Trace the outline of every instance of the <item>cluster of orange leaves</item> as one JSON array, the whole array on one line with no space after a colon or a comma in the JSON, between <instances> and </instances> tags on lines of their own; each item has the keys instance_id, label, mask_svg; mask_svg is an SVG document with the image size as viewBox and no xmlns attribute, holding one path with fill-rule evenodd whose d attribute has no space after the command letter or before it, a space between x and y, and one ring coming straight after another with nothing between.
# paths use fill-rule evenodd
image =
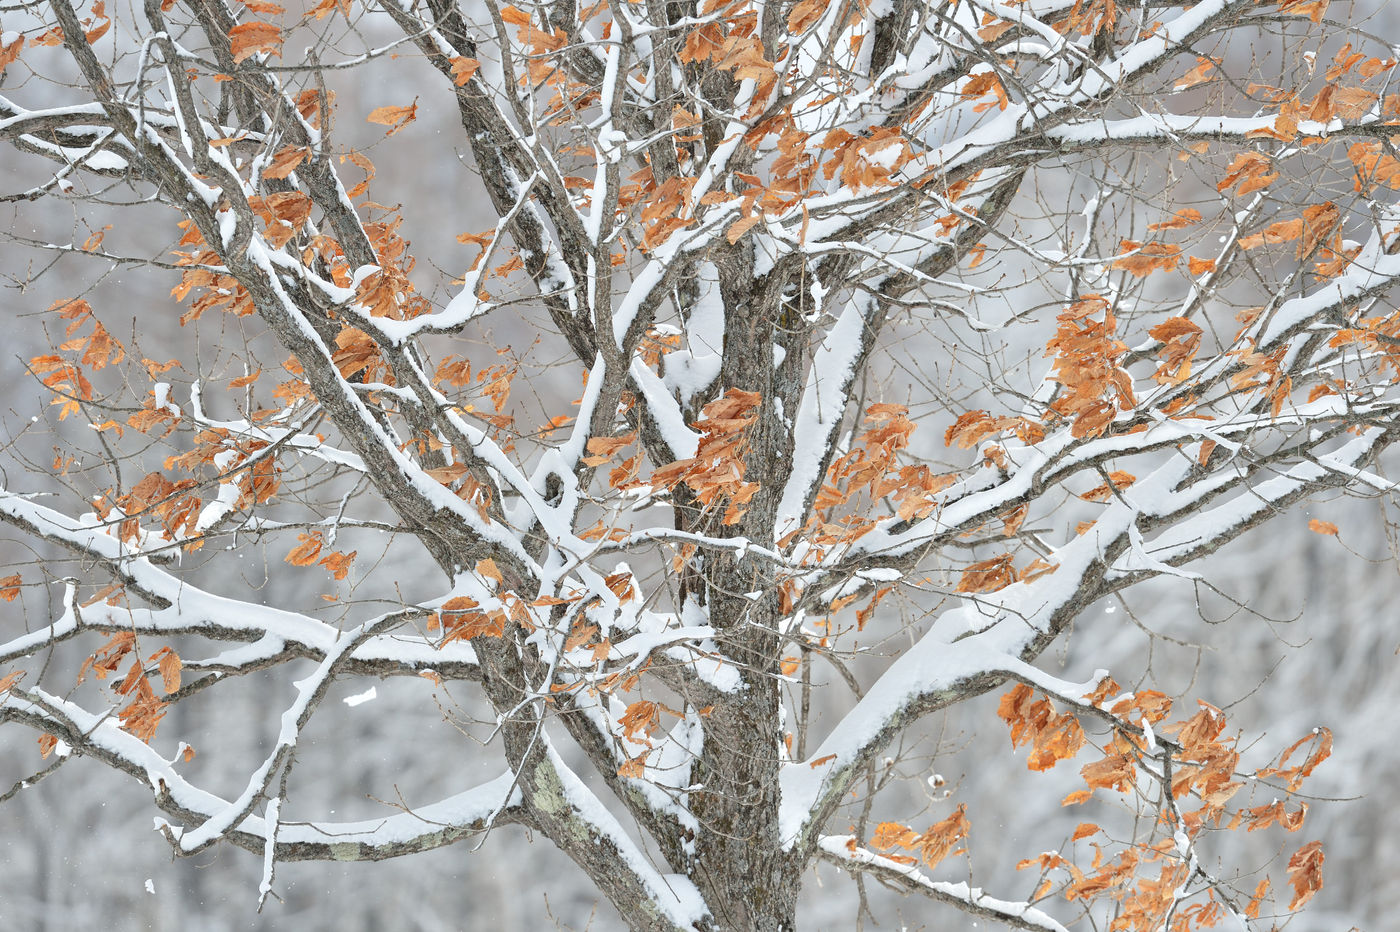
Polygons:
<instances>
[{"instance_id":1,"label":"cluster of orange leaves","mask_svg":"<svg viewBox=\"0 0 1400 932\"><path fill-rule=\"evenodd\" d=\"M1067 900L1087 903L1106 896L1121 904L1109 928L1118 932L1159 930L1170 916L1170 932L1214 927L1226 914L1213 886L1207 887L1205 896L1188 905L1177 901L1177 891L1192 878L1192 869L1178 847L1177 832L1193 842L1207 825L1228 831L1244 827L1251 832L1277 825L1292 833L1302 826L1307 804L1290 811L1284 801L1229 811L1228 804L1246 784L1234 778L1240 757L1236 738L1223 738L1227 720L1219 709L1202 701L1192 717L1163 725L1173 701L1152 689L1117 697L1119 685L1107 677L1082 701L1110 713L1117 722L1099 760L1084 765L1079 772L1088 788L1067 795L1062 805L1084 804L1100 789L1132 794L1144 773L1159 784L1171 776L1160 803L1154 839L1142 844L1128 844L1112 856L1097 842L1091 865L1086 870L1056 851L1019 862L1018 869L1037 868L1044 874L1057 870L1067 875L1061 891ZM1019 683L1002 697L997 713L1009 726L1013 746L1031 745L1026 766L1040 772L1076 756L1088 742L1075 711L1057 712L1051 701ZM1276 765L1257 770L1255 779L1279 779L1294 793L1331 751L1331 734L1319 728L1285 750ZM1299 848L1286 867L1293 893L1289 910L1301 908L1321 887L1322 851L1317 841ZM1267 878L1257 886L1245 909L1248 917L1256 918L1270 884ZM1074 842L1103 833L1099 825L1085 822L1073 834ZM1034 898L1045 897L1055 886L1047 876ZM1173 739L1148 742L1147 729ZM1143 768L1149 758L1158 764L1155 773ZM1302 761L1289 763L1306 746Z\"/></svg>"},{"instance_id":2,"label":"cluster of orange leaves","mask_svg":"<svg viewBox=\"0 0 1400 932\"><path fill-rule=\"evenodd\" d=\"M485 607L470 596L456 596L445 601L437 612L432 613L427 620L427 630L431 632L442 631L443 635L438 647L460 640L470 640L480 637L503 637L508 624L513 621L527 631L534 630L526 604L513 592L502 590L498 602L505 607ZM504 577L494 560L487 558L478 561L475 568L477 575L484 578L500 590L504 582ZM555 604L553 599L544 604Z\"/></svg>"},{"instance_id":3,"label":"cluster of orange leaves","mask_svg":"<svg viewBox=\"0 0 1400 932\"><path fill-rule=\"evenodd\" d=\"M34 374L42 376L41 382L56 394L51 404L60 405L59 420L81 411L81 402L93 399L93 386L81 367L98 370L125 359L125 349L93 315L91 306L84 299L58 300L48 309L67 322L65 335L69 338L58 347L61 352L81 353L76 362L55 354L38 355L29 359L29 368ZM89 322L93 329L85 335L78 333Z\"/></svg>"},{"instance_id":4,"label":"cluster of orange leaves","mask_svg":"<svg viewBox=\"0 0 1400 932\"><path fill-rule=\"evenodd\" d=\"M700 419L691 425L702 433L695 456L677 461L658 468L652 473L651 482L656 486L671 489L682 483L688 486L700 503L708 510L724 505L724 524L736 524L746 511L747 504L759 489L759 484L745 479L746 429L755 422L761 398L760 393L729 389L724 395L702 407Z\"/></svg>"},{"instance_id":5,"label":"cluster of orange leaves","mask_svg":"<svg viewBox=\"0 0 1400 932\"><path fill-rule=\"evenodd\" d=\"M176 245L194 247L189 251L176 251L177 265L191 267L182 273L181 283L171 290L172 296L182 302L198 289L190 308L179 320L182 325L199 319L206 310L221 309L239 316L249 316L255 311L251 295L234 276L203 267L222 267L222 261L218 254L207 246L197 226L189 219L178 222L184 233Z\"/></svg>"},{"instance_id":6,"label":"cluster of orange leaves","mask_svg":"<svg viewBox=\"0 0 1400 932\"><path fill-rule=\"evenodd\" d=\"M125 678L113 684L114 691L129 699L129 703L117 712L121 727L147 743L153 737L168 706L167 702L156 695L145 664L154 662L161 681L162 695L178 692L181 682L182 661L172 648L166 646L154 653L143 664L136 652L136 634L130 631L120 631L111 635L110 639L85 660L78 675L78 682L82 683L90 671L100 681L117 672L126 658L132 657ZM47 735L39 740L46 756L53 747L52 736ZM51 739L45 749L45 738Z\"/></svg>"},{"instance_id":7,"label":"cluster of orange leaves","mask_svg":"<svg viewBox=\"0 0 1400 932\"><path fill-rule=\"evenodd\" d=\"M1231 388L1237 391L1262 390L1270 403L1272 417L1278 417L1284 402L1292 392L1292 378L1283 373L1282 366L1286 345L1268 354L1255 352L1253 340L1245 338L1243 345L1230 353L1238 358L1241 368L1230 377Z\"/></svg>"},{"instance_id":8,"label":"cluster of orange leaves","mask_svg":"<svg viewBox=\"0 0 1400 932\"><path fill-rule=\"evenodd\" d=\"M127 494L116 497L113 501L125 516L119 524L119 537L126 542L138 543L141 535L140 518L152 513L161 520L167 538L173 541L193 533L203 502L193 491L200 483L189 479L173 482L160 473L150 473L137 482ZM99 509L105 512L108 499L104 498L96 504Z\"/></svg>"},{"instance_id":9,"label":"cluster of orange leaves","mask_svg":"<svg viewBox=\"0 0 1400 932\"><path fill-rule=\"evenodd\" d=\"M1357 327L1341 329L1329 340L1329 346L1340 347L1356 344L1368 353L1378 355L1381 365L1392 370L1391 381L1400 381L1400 312L1360 319Z\"/></svg>"},{"instance_id":10,"label":"cluster of orange leaves","mask_svg":"<svg viewBox=\"0 0 1400 932\"><path fill-rule=\"evenodd\" d=\"M1089 294L1075 302L1059 315L1057 333L1047 344L1046 356L1054 356L1051 377L1063 387L1050 404L1051 410L1060 417L1073 420L1071 433L1077 438L1100 436L1107 430L1117 411L1130 411L1136 406L1131 375L1119 364L1129 349L1116 335L1117 322L1110 303L1098 294ZM1093 319L1101 313L1102 320Z\"/></svg>"},{"instance_id":11,"label":"cluster of orange leaves","mask_svg":"<svg viewBox=\"0 0 1400 932\"><path fill-rule=\"evenodd\" d=\"M859 493L866 492L875 500L890 496L896 502L896 515L903 520L923 518L935 508L935 496L954 482L955 477L947 474L933 474L926 465L900 465L897 454L907 447L916 425L909 419L907 406L888 403L876 403L867 408L865 420L867 426L858 439L858 446L833 460L827 471L826 481L816 496L814 508L824 510L846 504Z\"/></svg>"},{"instance_id":12,"label":"cluster of orange leaves","mask_svg":"<svg viewBox=\"0 0 1400 932\"><path fill-rule=\"evenodd\" d=\"M319 531L313 531L309 534L298 534L298 545L291 550L283 560L293 566L307 566L317 563L327 569L337 581L345 579L358 551L344 552L334 551L321 558L325 543L324 535Z\"/></svg>"},{"instance_id":13,"label":"cluster of orange leaves","mask_svg":"<svg viewBox=\"0 0 1400 932\"><path fill-rule=\"evenodd\" d=\"M1161 362L1153 375L1154 380L1161 384L1178 384L1189 378L1193 362L1202 342L1202 328L1186 318L1174 316L1150 329L1149 336L1163 344L1157 354Z\"/></svg>"},{"instance_id":14,"label":"cluster of orange leaves","mask_svg":"<svg viewBox=\"0 0 1400 932\"><path fill-rule=\"evenodd\" d=\"M883 822L878 824L871 841L871 847L886 851L897 848L918 851L918 857L895 854L883 855L888 859L904 865L914 864L922 860L927 867L933 867L951 855L956 856L966 850L956 847L969 836L970 824L965 813L965 805L959 805L954 813L920 833L896 822Z\"/></svg>"}]
</instances>

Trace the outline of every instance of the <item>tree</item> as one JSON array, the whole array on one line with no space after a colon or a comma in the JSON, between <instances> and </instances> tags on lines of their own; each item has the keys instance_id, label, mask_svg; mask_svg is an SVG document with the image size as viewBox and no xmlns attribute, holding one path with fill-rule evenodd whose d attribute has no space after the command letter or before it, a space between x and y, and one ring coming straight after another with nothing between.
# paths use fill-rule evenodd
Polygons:
<instances>
[{"instance_id":1,"label":"tree","mask_svg":"<svg viewBox=\"0 0 1400 932\"><path fill-rule=\"evenodd\" d=\"M1197 561L1327 490L1389 493L1379 460L1397 436L1400 152L1400 96L1386 93L1397 61L1363 28L1331 20L1327 0L912 2L496 4L323 2L298 16L267 0L150 2L130 20L52 0L0 40L0 133L38 179L4 193L17 210L116 203L118 219L156 204L178 243L154 249L136 228L61 246L10 234L33 249L164 274L184 308L144 307L124 340L103 288L66 297L25 323L55 337L25 368L60 443L45 477L0 491L0 520L77 561L65 577L50 562L0 579L0 597L29 609L61 581L59 607L0 644L0 718L38 731L43 777L81 756L148 784L170 846L184 856L227 842L263 856L265 898L281 861L388 859L522 825L550 840L637 929L791 929L804 875L818 859L1015 928L1054 930L1104 917L1112 929L1205 929L1230 916L1261 929L1320 889L1323 854L1317 842L1290 844L1287 903L1211 859L1216 833L1302 825L1298 790L1331 749L1323 728L1253 764L1213 704L1173 716L1171 698L1145 685L1126 693L1105 673L1076 684L1036 664L1090 606L1155 577L1208 586ZM926 716L995 691L1010 738L1037 772L1085 753L1074 804L1094 813L1073 836L1097 843L1030 858L1020 900L937 878L977 836L977 814L962 807L921 827L871 817L899 771L889 749ZM420 678L425 716L452 715L500 761L500 775L368 823L293 816L299 742L332 692L360 677ZM334 81L356 68L392 75L412 58L436 74L367 116L387 157L423 110L454 107L473 182L495 215L457 237L475 255L451 286L411 253L401 227L415 211L369 200L375 164L353 141L362 112L335 107ZM222 797L187 777L195 751L160 722L174 703L197 705L251 677L284 705L264 756ZM304 593L269 606L240 574L250 553ZM200 338L185 361L144 356L176 319ZM535 343L527 352L491 340L508 329ZM417 563L413 578L375 568L380 560Z\"/></svg>"}]
</instances>

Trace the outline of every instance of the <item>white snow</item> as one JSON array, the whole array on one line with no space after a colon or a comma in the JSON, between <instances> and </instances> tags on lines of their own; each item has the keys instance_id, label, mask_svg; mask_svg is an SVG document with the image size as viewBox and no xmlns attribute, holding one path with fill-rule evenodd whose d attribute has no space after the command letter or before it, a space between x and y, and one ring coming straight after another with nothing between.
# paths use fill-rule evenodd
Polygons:
<instances>
[{"instance_id":1,"label":"white snow","mask_svg":"<svg viewBox=\"0 0 1400 932\"><path fill-rule=\"evenodd\" d=\"M376 698L377 694L376 687L372 686L360 693L350 696L344 697L342 700L347 706L354 707L370 701Z\"/></svg>"}]
</instances>

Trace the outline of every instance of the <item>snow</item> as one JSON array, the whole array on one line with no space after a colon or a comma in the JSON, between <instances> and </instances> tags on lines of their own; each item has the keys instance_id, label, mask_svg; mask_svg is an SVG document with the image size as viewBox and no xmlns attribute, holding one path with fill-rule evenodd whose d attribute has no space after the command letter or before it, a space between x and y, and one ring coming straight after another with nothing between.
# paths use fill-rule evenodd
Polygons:
<instances>
[{"instance_id":1,"label":"snow","mask_svg":"<svg viewBox=\"0 0 1400 932\"><path fill-rule=\"evenodd\" d=\"M718 280L719 272L711 262L702 262L697 271L699 290L685 324L686 346L666 355L663 382L667 391L674 394L680 406L688 406L692 398L706 390L720 374L725 327L724 312Z\"/></svg>"},{"instance_id":2,"label":"snow","mask_svg":"<svg viewBox=\"0 0 1400 932\"><path fill-rule=\"evenodd\" d=\"M980 888L972 887L965 882L953 883L930 880L919 868L918 864L906 864L877 854L859 846L859 840L849 836L823 836L819 843L821 850L834 860L849 863L854 870L864 866L876 867L903 876L927 893L938 899L967 904L981 911L997 914L1015 922L1018 927L1046 932L1069 932L1066 928L1047 914L1029 903L1003 900L989 896Z\"/></svg>"},{"instance_id":3,"label":"snow","mask_svg":"<svg viewBox=\"0 0 1400 932\"><path fill-rule=\"evenodd\" d=\"M276 837L278 833L281 798L274 796L268 803L266 808L265 823L267 827L266 834L266 843L264 847L264 857L263 872L259 887L259 900L260 904L272 891L272 884L275 860Z\"/></svg>"},{"instance_id":4,"label":"snow","mask_svg":"<svg viewBox=\"0 0 1400 932\"><path fill-rule=\"evenodd\" d=\"M373 700L377 695L376 687L372 686L360 693L350 696L344 697L342 700L347 706L354 707Z\"/></svg>"},{"instance_id":5,"label":"snow","mask_svg":"<svg viewBox=\"0 0 1400 932\"><path fill-rule=\"evenodd\" d=\"M1320 284L1312 291L1284 302L1268 319L1258 341L1261 351L1267 352L1280 340L1303 324L1329 311L1346 308L1357 300L1375 295L1392 286L1400 276L1400 255L1388 251L1384 242L1389 227L1377 222L1377 230L1357 257L1341 276L1331 281Z\"/></svg>"},{"instance_id":6,"label":"snow","mask_svg":"<svg viewBox=\"0 0 1400 932\"><path fill-rule=\"evenodd\" d=\"M822 479L822 461L845 414L848 387L862 347L866 316L873 311L872 300L863 298L849 304L828 333L815 355L796 418L791 469L779 506L776 534L781 537L796 527L805 511L807 502Z\"/></svg>"},{"instance_id":7,"label":"snow","mask_svg":"<svg viewBox=\"0 0 1400 932\"><path fill-rule=\"evenodd\" d=\"M462 830L487 818L502 805L517 805L521 799L513 774L507 772L493 780L434 803L414 807L412 812L401 812L384 818L347 822L311 821L279 824L276 833L277 841L335 845L353 856L363 856L363 850L437 839L440 844L454 839ZM65 699L35 689L30 691L43 703L65 717L96 745L146 771L152 792L168 792L175 803L190 811L208 816L227 809L229 802L191 785L151 747L120 728L116 719L91 714ZM44 708L12 693L0 698L0 707L12 708L27 714L50 715ZM263 838L268 836L268 819L250 813L232 828ZM186 833L158 819L158 827L167 827L178 840Z\"/></svg>"},{"instance_id":8,"label":"snow","mask_svg":"<svg viewBox=\"0 0 1400 932\"><path fill-rule=\"evenodd\" d=\"M612 844L623 864L634 873L656 905L672 922L683 928L697 928L710 914L697 887L687 876L676 874L661 874L652 865L649 858L631 839L616 819L568 766L551 745L545 744L549 763L558 776L565 801L570 808L572 815L583 822L591 833Z\"/></svg>"},{"instance_id":9,"label":"snow","mask_svg":"<svg viewBox=\"0 0 1400 932\"><path fill-rule=\"evenodd\" d=\"M1111 541L1126 535L1141 514L1161 514L1191 465L1184 457L1175 457L1132 485L1134 503L1116 499L1106 506L1093 526L1047 556L1058 568L1050 574L965 601L940 616L931 629L895 659L806 761L785 766L781 774L780 832L786 844L793 844L811 827L808 820L833 782L888 739L888 735L924 704L937 703L943 694L955 699L959 685L987 674L1012 675L1045 691L1079 700L1098 683L1074 684L1056 678L1020 660L1021 651L1040 633L1048 630L1053 618L1079 591L1082 580L1093 568Z\"/></svg>"},{"instance_id":10,"label":"snow","mask_svg":"<svg viewBox=\"0 0 1400 932\"><path fill-rule=\"evenodd\" d=\"M203 507L196 522L194 533L200 534L215 526L227 516L236 510L236 505L242 494L241 490L235 483L219 483L216 497ZM237 456L237 451L228 451Z\"/></svg>"}]
</instances>

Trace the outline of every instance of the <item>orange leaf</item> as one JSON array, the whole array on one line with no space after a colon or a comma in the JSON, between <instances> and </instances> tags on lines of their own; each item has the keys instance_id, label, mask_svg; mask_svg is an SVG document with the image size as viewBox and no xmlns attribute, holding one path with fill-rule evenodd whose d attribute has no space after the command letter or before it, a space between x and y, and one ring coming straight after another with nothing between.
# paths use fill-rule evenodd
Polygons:
<instances>
[{"instance_id":1,"label":"orange leaf","mask_svg":"<svg viewBox=\"0 0 1400 932\"><path fill-rule=\"evenodd\" d=\"M965 816L966 805L961 803L953 814L928 829L918 840L921 857L929 867L934 867L951 853L958 842L967 837L970 827L969 823Z\"/></svg>"},{"instance_id":2,"label":"orange leaf","mask_svg":"<svg viewBox=\"0 0 1400 932\"><path fill-rule=\"evenodd\" d=\"M1196 276L1209 272L1214 271L1216 267L1216 261L1213 259L1206 259L1190 256L1188 259L1188 265L1191 275Z\"/></svg>"},{"instance_id":3,"label":"orange leaf","mask_svg":"<svg viewBox=\"0 0 1400 932\"><path fill-rule=\"evenodd\" d=\"M803 0L793 7L788 19L788 29L795 35L799 35L804 32L819 19L829 5L830 0Z\"/></svg>"},{"instance_id":4,"label":"orange leaf","mask_svg":"<svg viewBox=\"0 0 1400 932\"><path fill-rule=\"evenodd\" d=\"M20 575L16 574L11 575L0 579L0 599L9 602L14 600L19 594L22 581Z\"/></svg>"},{"instance_id":5,"label":"orange leaf","mask_svg":"<svg viewBox=\"0 0 1400 932\"><path fill-rule=\"evenodd\" d=\"M1267 187L1279 177L1279 173L1269 171L1274 166L1269 157L1261 153L1247 152L1237 155L1227 170L1227 174L1217 185L1217 190L1222 192L1238 183L1237 195L1241 196Z\"/></svg>"},{"instance_id":6,"label":"orange leaf","mask_svg":"<svg viewBox=\"0 0 1400 932\"><path fill-rule=\"evenodd\" d=\"M1290 859L1287 869L1290 884L1294 889L1294 894L1288 907L1290 911L1297 910L1312 898L1323 886L1321 871L1324 858L1320 841L1313 841L1300 848Z\"/></svg>"},{"instance_id":7,"label":"orange leaf","mask_svg":"<svg viewBox=\"0 0 1400 932\"><path fill-rule=\"evenodd\" d=\"M1184 228L1199 222L1202 218L1201 212L1193 208L1184 208L1177 211L1172 220L1149 224L1148 230L1153 231Z\"/></svg>"},{"instance_id":8,"label":"orange leaf","mask_svg":"<svg viewBox=\"0 0 1400 932\"><path fill-rule=\"evenodd\" d=\"M462 86L468 83L479 68L479 61L473 58L458 56L450 59L452 75L456 86Z\"/></svg>"},{"instance_id":9,"label":"orange leaf","mask_svg":"<svg viewBox=\"0 0 1400 932\"><path fill-rule=\"evenodd\" d=\"M510 24L518 26L526 26L530 24L531 18L529 14L512 5L507 5L501 8L500 12L502 20Z\"/></svg>"},{"instance_id":10,"label":"orange leaf","mask_svg":"<svg viewBox=\"0 0 1400 932\"><path fill-rule=\"evenodd\" d=\"M639 755L624 762L617 770L617 776L638 779L644 778L646 760L653 749L649 748Z\"/></svg>"},{"instance_id":11,"label":"orange leaf","mask_svg":"<svg viewBox=\"0 0 1400 932\"><path fill-rule=\"evenodd\" d=\"M1072 837L1072 840L1079 840L1083 838L1091 836L1099 831L1099 827L1095 824L1085 822L1078 825Z\"/></svg>"},{"instance_id":12,"label":"orange leaf","mask_svg":"<svg viewBox=\"0 0 1400 932\"><path fill-rule=\"evenodd\" d=\"M879 849L887 849L895 847L912 848L917 842L920 835L902 824L891 822L883 822L878 824L871 841L872 846Z\"/></svg>"},{"instance_id":13,"label":"orange leaf","mask_svg":"<svg viewBox=\"0 0 1400 932\"><path fill-rule=\"evenodd\" d=\"M505 629L506 617L504 613L498 610L487 613L473 610L478 607L478 603L469 597L455 597L444 603L438 617L446 635L443 644L456 640L469 640L479 637L503 637Z\"/></svg>"},{"instance_id":14,"label":"orange leaf","mask_svg":"<svg viewBox=\"0 0 1400 932\"><path fill-rule=\"evenodd\" d=\"M1129 240L1123 240L1121 246L1125 252L1131 251L1131 255L1125 255L1113 261L1111 268L1124 270L1137 277L1145 277L1158 270L1171 270L1177 265L1180 257L1180 247L1160 242L1139 243Z\"/></svg>"},{"instance_id":15,"label":"orange leaf","mask_svg":"<svg viewBox=\"0 0 1400 932\"><path fill-rule=\"evenodd\" d=\"M1300 218L1295 218L1290 220L1275 222L1260 232L1240 239L1240 247L1247 250L1256 248L1263 245L1280 243L1299 238L1304 233L1304 221Z\"/></svg>"},{"instance_id":16,"label":"orange leaf","mask_svg":"<svg viewBox=\"0 0 1400 932\"><path fill-rule=\"evenodd\" d=\"M1091 502L1108 502L1113 496L1113 492L1127 488L1135 481L1136 477L1128 472L1116 471L1109 475L1109 483L1103 484L1080 495L1081 499Z\"/></svg>"},{"instance_id":17,"label":"orange leaf","mask_svg":"<svg viewBox=\"0 0 1400 932\"><path fill-rule=\"evenodd\" d=\"M368 122L392 127L386 132L386 136L393 135L416 118L416 98L410 106L384 106L376 108L369 113L367 117Z\"/></svg>"},{"instance_id":18,"label":"orange leaf","mask_svg":"<svg viewBox=\"0 0 1400 932\"><path fill-rule=\"evenodd\" d=\"M319 561L319 564L332 573L334 579L338 581L344 580L347 576L351 565L357 554L357 550L348 553L340 552L333 552Z\"/></svg>"},{"instance_id":19,"label":"orange leaf","mask_svg":"<svg viewBox=\"0 0 1400 932\"><path fill-rule=\"evenodd\" d=\"M975 563L965 569L956 588L956 592L971 593L993 592L1006 587L1016 581L1012 562L1013 556L1009 553Z\"/></svg>"},{"instance_id":20,"label":"orange leaf","mask_svg":"<svg viewBox=\"0 0 1400 932\"><path fill-rule=\"evenodd\" d=\"M347 191L347 196L353 199L361 196L368 192L369 183L375 175L375 168L372 162L366 157L355 151L351 150L341 157L341 161L349 160L366 174L366 178Z\"/></svg>"},{"instance_id":21,"label":"orange leaf","mask_svg":"<svg viewBox=\"0 0 1400 932\"><path fill-rule=\"evenodd\" d=\"M1280 12L1290 15L1306 16L1315 24L1320 22L1331 0L1280 0L1278 5Z\"/></svg>"},{"instance_id":22,"label":"orange leaf","mask_svg":"<svg viewBox=\"0 0 1400 932\"><path fill-rule=\"evenodd\" d=\"M304 147L287 146L278 151L274 157L272 163L261 172L262 177L268 179L286 179L292 171L306 159L309 153L308 149Z\"/></svg>"},{"instance_id":23,"label":"orange leaf","mask_svg":"<svg viewBox=\"0 0 1400 932\"><path fill-rule=\"evenodd\" d=\"M320 532L314 532L310 534L298 534L300 543L290 551L283 561L296 566L308 566L315 562L323 546L323 540Z\"/></svg>"},{"instance_id":24,"label":"orange leaf","mask_svg":"<svg viewBox=\"0 0 1400 932\"><path fill-rule=\"evenodd\" d=\"M1214 63L1205 58L1197 58L1197 65L1179 79L1173 89L1181 91L1212 80L1206 76L1214 67Z\"/></svg>"},{"instance_id":25,"label":"orange leaf","mask_svg":"<svg viewBox=\"0 0 1400 932\"><path fill-rule=\"evenodd\" d=\"M628 705L619 722L624 738L634 743L651 745L650 736L660 724L660 708L657 703L647 700L639 700Z\"/></svg>"},{"instance_id":26,"label":"orange leaf","mask_svg":"<svg viewBox=\"0 0 1400 932\"><path fill-rule=\"evenodd\" d=\"M254 372L231 380L228 387L231 389L244 388L254 383L260 375L263 370L259 369Z\"/></svg>"},{"instance_id":27,"label":"orange leaf","mask_svg":"<svg viewBox=\"0 0 1400 932\"><path fill-rule=\"evenodd\" d=\"M1338 534L1339 530L1337 525L1331 522L1315 519L1311 519L1308 525L1309 529L1315 533L1325 535L1334 536Z\"/></svg>"},{"instance_id":28,"label":"orange leaf","mask_svg":"<svg viewBox=\"0 0 1400 932\"><path fill-rule=\"evenodd\" d=\"M99 39L111 28L111 19L106 19L95 27L84 34L85 41L89 44L95 43Z\"/></svg>"},{"instance_id":29,"label":"orange leaf","mask_svg":"<svg viewBox=\"0 0 1400 932\"><path fill-rule=\"evenodd\" d=\"M729 227L726 236L727 240L732 244L737 243L749 229L756 225L761 220L757 214L746 218L739 219Z\"/></svg>"},{"instance_id":30,"label":"orange leaf","mask_svg":"<svg viewBox=\"0 0 1400 932\"><path fill-rule=\"evenodd\" d=\"M349 20L351 13L351 0L321 0L311 11L318 21L338 9Z\"/></svg>"},{"instance_id":31,"label":"orange leaf","mask_svg":"<svg viewBox=\"0 0 1400 932\"><path fill-rule=\"evenodd\" d=\"M11 42L8 46L0 45L0 74L2 76L7 65L17 60L20 52L24 43L24 38L21 34Z\"/></svg>"},{"instance_id":32,"label":"orange leaf","mask_svg":"<svg viewBox=\"0 0 1400 932\"><path fill-rule=\"evenodd\" d=\"M229 32L232 53L236 62L240 62L258 53L270 53L281 57L281 49L284 39L280 27L269 23L255 21L234 26Z\"/></svg>"},{"instance_id":33,"label":"orange leaf","mask_svg":"<svg viewBox=\"0 0 1400 932\"><path fill-rule=\"evenodd\" d=\"M576 596L571 599L546 595L538 598L529 603L533 607L545 607L568 604L573 601L578 601L581 596Z\"/></svg>"},{"instance_id":34,"label":"orange leaf","mask_svg":"<svg viewBox=\"0 0 1400 932\"><path fill-rule=\"evenodd\" d=\"M158 660L158 669L162 679L162 689L168 695L179 690L181 682L182 661L172 648L164 647L148 659Z\"/></svg>"}]
</instances>

